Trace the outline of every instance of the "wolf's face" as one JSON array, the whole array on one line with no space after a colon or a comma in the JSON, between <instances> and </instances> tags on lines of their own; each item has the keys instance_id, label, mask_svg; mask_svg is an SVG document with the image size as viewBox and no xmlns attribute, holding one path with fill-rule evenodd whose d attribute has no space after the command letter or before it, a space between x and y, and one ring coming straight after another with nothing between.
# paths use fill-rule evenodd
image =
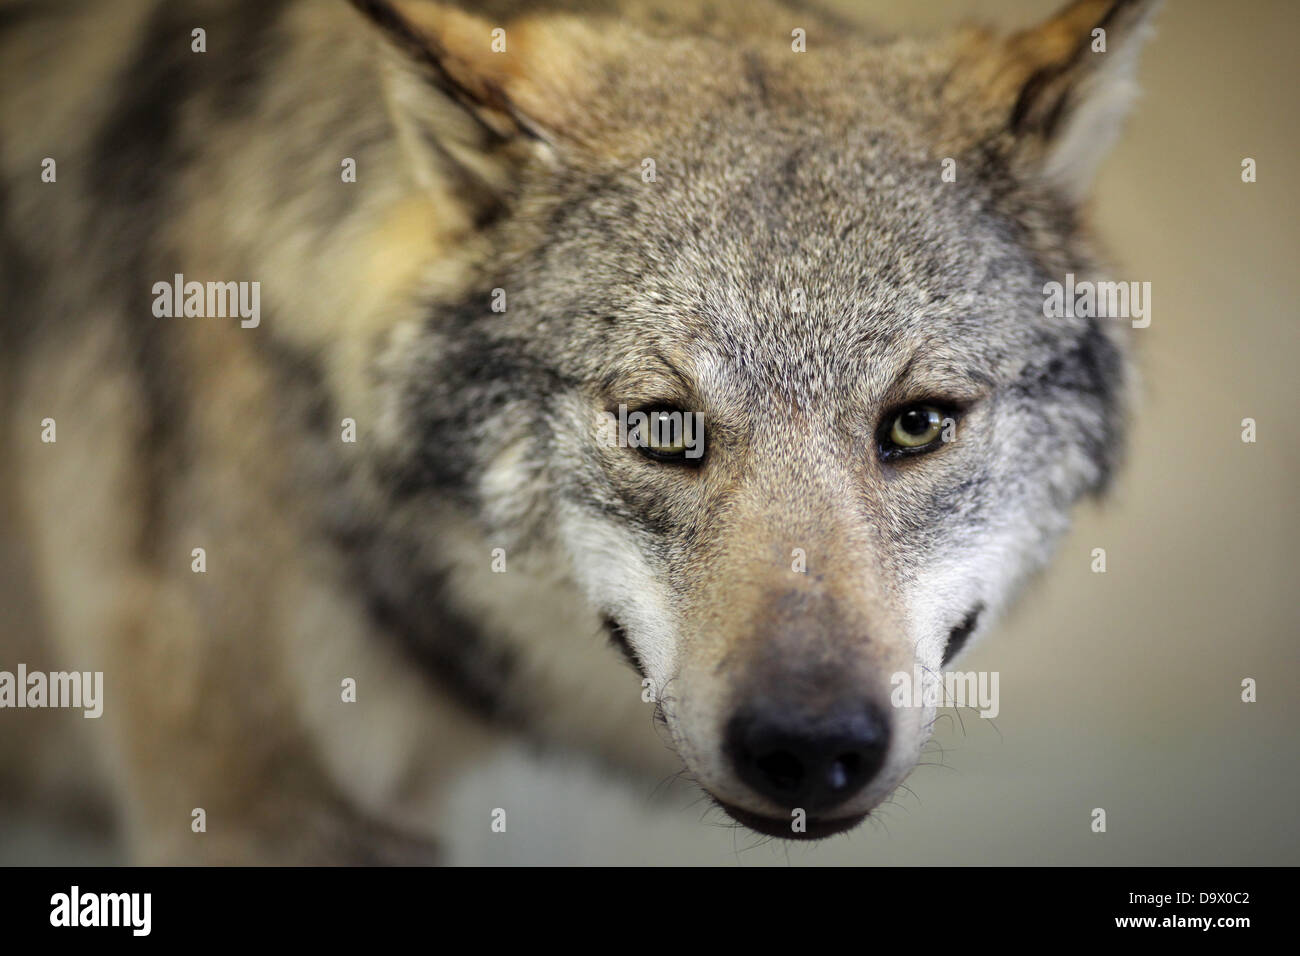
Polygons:
<instances>
[{"instance_id":1,"label":"wolf's face","mask_svg":"<svg viewBox=\"0 0 1300 956\"><path fill-rule=\"evenodd\" d=\"M1069 62L1095 22L1137 28L1095 4L1042 28L1048 59L1020 36L1015 57L984 37L800 57L779 49L713 50L711 65L664 47L659 71L735 75L735 81L703 83L689 106L663 107L661 74L621 81L623 110L574 150L540 145L513 201L518 212L488 230L501 253L472 292L402 342L394 418L425 437L404 468L443 488L454 486L496 532L524 526L552 546L654 693L678 751L698 782L744 824L780 836L820 836L854 825L915 767L934 709L891 706L891 676L938 670L974 635L983 632L1067 525L1069 504L1104 485L1118 451L1124 372L1122 330L1092 319L1044 319L1044 283L1096 268L1073 213L1078 181L1091 164L1076 124L1100 122L1075 93L1100 67ZM681 437L654 427L686 417L702 427ZM492 289L504 290L506 311L491 312ZM803 810L807 829L791 831L792 814ZM955 159L956 181L944 179L945 158Z\"/></svg>"}]
</instances>

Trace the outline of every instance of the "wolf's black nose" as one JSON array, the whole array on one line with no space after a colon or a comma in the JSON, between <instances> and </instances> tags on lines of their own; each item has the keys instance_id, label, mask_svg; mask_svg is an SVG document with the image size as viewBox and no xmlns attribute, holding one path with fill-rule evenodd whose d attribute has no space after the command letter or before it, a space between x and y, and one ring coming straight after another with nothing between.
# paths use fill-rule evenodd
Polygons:
<instances>
[{"instance_id":1,"label":"wolf's black nose","mask_svg":"<svg viewBox=\"0 0 1300 956\"><path fill-rule=\"evenodd\" d=\"M812 718L780 713L742 713L731 720L727 729L727 749L740 779L760 794L785 808L803 808L811 813L828 811L848 800L879 772L884 763L889 743L889 724L886 716L873 706L862 706Z\"/></svg>"}]
</instances>

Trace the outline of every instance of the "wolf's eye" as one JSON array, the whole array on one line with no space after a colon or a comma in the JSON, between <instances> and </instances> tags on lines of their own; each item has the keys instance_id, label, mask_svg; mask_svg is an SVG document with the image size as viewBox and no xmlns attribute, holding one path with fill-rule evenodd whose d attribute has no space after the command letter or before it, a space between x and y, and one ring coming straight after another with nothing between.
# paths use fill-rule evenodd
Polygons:
<instances>
[{"instance_id":1,"label":"wolf's eye","mask_svg":"<svg viewBox=\"0 0 1300 956\"><path fill-rule=\"evenodd\" d=\"M904 408L896 413L888 423L888 430L884 437L885 450L916 451L931 445L941 436L945 418L942 410L932 405L918 404Z\"/></svg>"},{"instance_id":2,"label":"wolf's eye","mask_svg":"<svg viewBox=\"0 0 1300 956\"><path fill-rule=\"evenodd\" d=\"M655 460L698 465L703 449L703 436L699 415L676 408L654 407L640 410L629 415L629 443L647 457Z\"/></svg>"}]
</instances>

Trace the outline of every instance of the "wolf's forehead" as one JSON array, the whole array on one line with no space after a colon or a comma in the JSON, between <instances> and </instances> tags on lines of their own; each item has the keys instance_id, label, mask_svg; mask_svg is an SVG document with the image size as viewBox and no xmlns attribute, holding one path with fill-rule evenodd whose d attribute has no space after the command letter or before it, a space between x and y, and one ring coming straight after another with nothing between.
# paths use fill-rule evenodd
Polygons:
<instances>
[{"instance_id":1,"label":"wolf's forehead","mask_svg":"<svg viewBox=\"0 0 1300 956\"><path fill-rule=\"evenodd\" d=\"M584 233L603 235L602 253L586 262L594 271L607 264L613 277L638 278L648 298L666 301L694 301L736 321L797 312L809 321L836 321L846 316L930 315L934 303L957 301L967 313L979 309L978 297L990 302L1041 284L1032 256L1015 241L1014 228L991 211L988 196L979 183L944 183L937 160L889 137L863 133L864 142L833 142L784 130L769 142L733 150L720 143L683 145L679 154L664 156L652 182L630 182L624 176L588 205Z\"/></svg>"},{"instance_id":2,"label":"wolf's forehead","mask_svg":"<svg viewBox=\"0 0 1300 956\"><path fill-rule=\"evenodd\" d=\"M708 364L713 381L748 379L768 387L819 391L855 381L876 392L918 349L936 363L965 363L974 371L991 371L1010 353L1051 336L1042 326L1042 270L1033 253L1018 241L1015 226L999 218L982 183L943 181L939 161L904 135L867 127L824 132L788 125L733 143L725 136L687 136L655 156L654 176L641 177L626 163L593 177L566 211L562 236L538 278L552 289L547 298L572 314L600 317L596 353L640 355L644 347L679 356L685 371ZM583 281L556 285L558 275L573 277L577 269Z\"/></svg>"},{"instance_id":3,"label":"wolf's forehead","mask_svg":"<svg viewBox=\"0 0 1300 956\"><path fill-rule=\"evenodd\" d=\"M1031 254L1007 241L996 224L952 214L948 222L892 197L855 197L854 202L820 204L794 190L774 190L766 203L740 202L692 224L671 229L671 216L642 233L645 250L633 248L619 271L636 276L612 298L619 303L621 324L627 335L716 362L779 376L827 370L858 374L892 364L924 344L930 353L981 354L1042 335L1042 277Z\"/></svg>"}]
</instances>

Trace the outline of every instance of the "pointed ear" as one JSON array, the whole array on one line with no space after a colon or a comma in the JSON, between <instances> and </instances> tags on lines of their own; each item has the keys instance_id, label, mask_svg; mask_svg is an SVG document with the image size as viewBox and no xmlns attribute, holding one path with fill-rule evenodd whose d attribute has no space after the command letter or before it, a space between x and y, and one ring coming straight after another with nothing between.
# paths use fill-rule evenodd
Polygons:
<instances>
[{"instance_id":1,"label":"pointed ear","mask_svg":"<svg viewBox=\"0 0 1300 956\"><path fill-rule=\"evenodd\" d=\"M524 153L548 153L583 140L583 114L579 106L592 97L598 76L600 44L593 28L571 17L540 16L493 23L446 3L429 0L350 0L382 38L391 105L403 140L417 163L417 175L432 184L450 174L496 193L509 187L508 160Z\"/></svg>"},{"instance_id":2,"label":"pointed ear","mask_svg":"<svg viewBox=\"0 0 1300 956\"><path fill-rule=\"evenodd\" d=\"M1026 166L1072 201L1078 201L1087 193L1099 164L1112 147L1137 94L1136 70L1139 51L1152 31L1152 19L1162 0L1076 0L1048 22L1010 37L1002 46L993 78L994 95L1002 99L1016 166Z\"/></svg>"}]
</instances>

